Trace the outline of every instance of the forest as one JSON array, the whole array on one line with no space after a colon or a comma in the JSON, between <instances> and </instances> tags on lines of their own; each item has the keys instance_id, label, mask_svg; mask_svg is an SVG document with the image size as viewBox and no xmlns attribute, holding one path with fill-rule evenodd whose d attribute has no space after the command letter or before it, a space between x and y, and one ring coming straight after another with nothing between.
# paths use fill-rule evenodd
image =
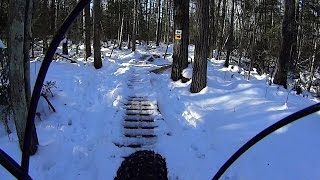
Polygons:
<instances>
[{"instance_id":1,"label":"forest","mask_svg":"<svg viewBox=\"0 0 320 180\"><path fill-rule=\"evenodd\" d=\"M280 110L298 110L300 106L290 109L288 105L291 98L295 105L299 102L293 95L319 102L320 92L320 0L91 0L84 8L66 31L58 47L54 52L49 51L64 24L67 17L82 0L0 0L0 119L3 123L2 131L9 136L13 132L16 136L19 149L23 150L27 147L27 155L37 154L39 145L38 125L44 123L41 118L48 119L52 118L42 106L48 106L49 112L60 114L62 106L56 104L62 103L60 98L65 97L56 89L65 90L68 98L72 95L69 80L63 73L68 73L69 65L77 64L81 69L92 64L95 70L85 69L77 85L94 92L102 90L97 85L103 82L111 83L110 87L103 85L105 90L116 92L112 97L113 106L123 97L116 93L122 92L130 98L136 100L142 92L155 99L157 108L162 103L170 103L172 96L159 100L150 92L142 91L132 95L129 90L119 88L121 77L119 71L126 68L134 69L127 72L129 81L136 85L137 81L150 81L152 85L140 85L146 90L150 86L154 87L157 96L167 96L167 94L155 89L169 88L168 95L175 88L185 87L188 91L176 90L178 102L185 93L190 93L181 107L185 107L178 117L167 107L162 110L171 117L185 119L189 124L194 125L194 118L198 120L198 111L210 115L211 111L200 110L200 106L193 109L186 104L200 103L202 108L204 99L214 97L219 101L219 84L228 81L238 80L242 83L249 82L254 86L257 79L264 82L263 90L256 91L266 98L269 91L284 98L285 108ZM158 67L150 71L162 77L146 76L140 80L129 78L139 75L133 72L146 72L135 68L136 61L154 64L148 68ZM41 65L51 53L53 58L48 59L48 67L52 61L58 73L48 76L52 79L45 78L48 69L39 71ZM24 139L26 135L27 123L31 111L31 119L39 119L31 124L30 144L25 145ZM116 74L113 82L120 82L114 90L109 89L116 85L97 76L98 81L89 75L104 76L108 79L111 73ZM90 103L98 104L97 97L89 97L94 100L85 99L77 104ZM222 105L235 112L239 105L228 106L228 102L223 100ZM90 84L89 78L96 88L82 87L80 80ZM72 124L72 120L62 118L60 123ZM37 73L44 75L37 86ZM230 95L231 97L242 99L249 91L242 96ZM39 93L38 97L34 101L32 93ZM179 175L169 176L173 179L186 176ZM216 87L217 93L207 90ZM271 101L278 101L275 94ZM66 66L57 69L59 63ZM84 80L83 74L87 74L88 79ZM77 93L86 96L80 89ZM228 88L222 90L232 94ZM70 68L76 73L81 70ZM202 97L204 92L211 95ZM103 111L113 112L112 108ZM199 95L202 99L192 98ZM87 109L78 110L86 113ZM263 116L258 114L251 118ZM115 146L123 146L115 142ZM178 127L178 121L173 127ZM43 180L48 176L42 175ZM112 68L118 70L113 73ZM249 179L256 179L251 175ZM166 78L171 79L167 83ZM220 82L220 78L225 80Z\"/></svg>"},{"instance_id":2,"label":"forest","mask_svg":"<svg viewBox=\"0 0 320 180\"><path fill-rule=\"evenodd\" d=\"M76 46L76 51L82 43L86 48L85 58L91 57L91 43L96 42L101 45L115 44L115 48L126 46L134 51L135 41L148 45L151 41L157 44L162 43L169 44L174 42L174 34L176 29L183 29L182 44L179 48L185 49L188 44L195 44L199 41L205 46L203 39L199 40L198 33L203 32L205 37L200 37L208 40L208 58L214 57L218 60L221 56L226 60L225 64L226 68L231 61L240 65L248 70L254 68L261 74L268 73L273 79L273 83L285 86L289 84L299 91L305 90L319 95L318 80L315 76L319 66L319 46L317 46L319 39L319 1L315 0L286 1L270 0L237 0L229 1L225 0L199 1L181 1L159 0L155 1L149 0L117 0L109 1L94 1L97 5L96 14L93 4L85 9L77 19L66 35L66 39ZM32 36L30 40L32 49L42 48L44 53L55 33L77 2L76 0L41 0L31 2L30 11ZM0 37L7 43L8 39L8 17L10 9L8 0L2 0L0 5L1 11L0 17L1 23ZM197 13L196 3L205 3L202 12ZM67 54L67 44L66 42L62 54ZM186 54L181 56L186 63ZM286 82L288 77L291 82ZM34 51L31 56L35 56Z\"/></svg>"}]
</instances>

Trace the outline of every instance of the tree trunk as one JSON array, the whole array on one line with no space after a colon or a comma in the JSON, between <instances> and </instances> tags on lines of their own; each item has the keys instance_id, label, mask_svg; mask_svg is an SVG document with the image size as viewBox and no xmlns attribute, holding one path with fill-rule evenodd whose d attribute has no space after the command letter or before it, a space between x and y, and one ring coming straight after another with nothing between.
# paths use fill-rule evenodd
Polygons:
<instances>
[{"instance_id":1,"label":"tree trunk","mask_svg":"<svg viewBox=\"0 0 320 180\"><path fill-rule=\"evenodd\" d=\"M226 8L226 0L223 0L222 15L220 18L220 25L221 27L219 37L218 47L217 52L218 50L217 59L220 59L221 52L223 44L224 27L225 25L225 16L226 12L225 14Z\"/></svg>"},{"instance_id":2,"label":"tree trunk","mask_svg":"<svg viewBox=\"0 0 320 180\"><path fill-rule=\"evenodd\" d=\"M202 89L206 87L207 83L207 69L208 47L208 40L209 18L209 0L196 0L196 19L198 30L197 28L195 43L195 59L192 77L191 90L190 88L191 93L197 93L201 91Z\"/></svg>"},{"instance_id":3,"label":"tree trunk","mask_svg":"<svg viewBox=\"0 0 320 180\"><path fill-rule=\"evenodd\" d=\"M157 25L156 40L156 46L159 46L159 43L161 35L161 0L158 0L158 16Z\"/></svg>"},{"instance_id":4,"label":"tree trunk","mask_svg":"<svg viewBox=\"0 0 320 180\"><path fill-rule=\"evenodd\" d=\"M300 61L301 53L302 44L303 40L303 25L302 27L304 12L304 5L305 1L302 1L301 4L301 13L299 10L299 3L297 3L297 11L296 9L297 15L296 15L298 18L298 25L297 29L298 27L297 48L297 58L294 65L294 69L296 72L298 63Z\"/></svg>"},{"instance_id":5,"label":"tree trunk","mask_svg":"<svg viewBox=\"0 0 320 180\"><path fill-rule=\"evenodd\" d=\"M55 16L55 20L54 24L55 22L55 26L56 30L55 28L56 31L59 26L59 22L58 17L59 17L60 9L61 0L56 0Z\"/></svg>"},{"instance_id":6,"label":"tree trunk","mask_svg":"<svg viewBox=\"0 0 320 180\"><path fill-rule=\"evenodd\" d=\"M182 55L183 53L182 60L182 70L188 67L188 54L189 36L189 0L185 0L183 4L183 12L184 10L183 16L184 16L183 20L182 37L183 35L182 42Z\"/></svg>"},{"instance_id":7,"label":"tree trunk","mask_svg":"<svg viewBox=\"0 0 320 180\"><path fill-rule=\"evenodd\" d=\"M136 18L137 14L137 0L134 0L133 16L133 21L132 36L131 40L132 42L132 51L135 51L136 49L136 27L137 21L136 23L137 19L137 16Z\"/></svg>"},{"instance_id":8,"label":"tree trunk","mask_svg":"<svg viewBox=\"0 0 320 180\"><path fill-rule=\"evenodd\" d=\"M25 15L24 36L25 36L24 43L24 66L25 84L26 96L27 106L29 107L30 102L31 98L31 92L30 73L30 49L32 34L31 30L32 22L33 1L34 0L27 0L26 3Z\"/></svg>"},{"instance_id":9,"label":"tree trunk","mask_svg":"<svg viewBox=\"0 0 320 180\"><path fill-rule=\"evenodd\" d=\"M137 13L136 15L137 23L136 27L137 31L136 35L137 33L137 38L139 42L140 45L141 43L144 38L142 35L144 30L142 30L142 26L144 26L144 25L140 23L143 23L139 21L143 19L142 8L141 0L138 0L137 5ZM161 29L161 26L160 27Z\"/></svg>"},{"instance_id":10,"label":"tree trunk","mask_svg":"<svg viewBox=\"0 0 320 180\"><path fill-rule=\"evenodd\" d=\"M233 47L233 41L234 37L233 33L234 29L234 12L235 0L233 0L232 3L231 17L230 28L229 37L227 43L227 54L226 59L224 65L224 67L228 67L229 65L229 61L230 57Z\"/></svg>"},{"instance_id":11,"label":"tree trunk","mask_svg":"<svg viewBox=\"0 0 320 180\"><path fill-rule=\"evenodd\" d=\"M25 14L30 12L30 1L20 0L10 1L9 22L9 39L8 46L9 66L10 70L9 74L11 102L15 124L19 141L20 148L23 149L24 138L28 109L26 84L25 79L25 64L27 57L25 57L27 45L24 44L26 39L25 36L25 31L29 29L24 27L28 22L24 22L30 18ZM31 145L29 151L30 154L34 154L37 150L38 141L36 131L34 126L33 128L31 141Z\"/></svg>"},{"instance_id":12,"label":"tree trunk","mask_svg":"<svg viewBox=\"0 0 320 180\"><path fill-rule=\"evenodd\" d=\"M123 24L124 18L124 16L122 16L120 29L119 34L119 50L123 49L122 48L122 43L123 39L122 41L123 31L123 26L124 22Z\"/></svg>"},{"instance_id":13,"label":"tree trunk","mask_svg":"<svg viewBox=\"0 0 320 180\"><path fill-rule=\"evenodd\" d=\"M147 38L146 36L147 41L147 45L149 45L149 40L150 40L149 36L150 32L150 24L151 12L151 0L147 0L146 4L146 8L149 6L149 11L147 11L147 9L146 10L147 22ZM148 5L147 6L148 2L149 1L149 3L149 5Z\"/></svg>"},{"instance_id":14,"label":"tree trunk","mask_svg":"<svg viewBox=\"0 0 320 180\"><path fill-rule=\"evenodd\" d=\"M80 13L78 21L79 35L80 42L81 44L84 43L84 11L83 11L81 12ZM79 1L81 0L77 0L77 4Z\"/></svg>"},{"instance_id":15,"label":"tree trunk","mask_svg":"<svg viewBox=\"0 0 320 180\"><path fill-rule=\"evenodd\" d=\"M287 88L287 76L288 66L289 62L293 62L291 60L293 52L295 49L293 48L295 39L296 39L295 26L295 0L285 0L285 5L284 18L282 24L282 44L280 52L280 55L278 60L276 69L275 71L273 83L284 86L284 88Z\"/></svg>"},{"instance_id":16,"label":"tree trunk","mask_svg":"<svg viewBox=\"0 0 320 180\"><path fill-rule=\"evenodd\" d=\"M101 18L101 10L100 5L101 7L101 1L99 0L94 0L93 3L93 13L94 21L93 19L94 27L94 39L93 43L94 53L94 66L96 69L100 69L102 67L101 52L100 36L101 30L100 22Z\"/></svg>"},{"instance_id":17,"label":"tree trunk","mask_svg":"<svg viewBox=\"0 0 320 180\"><path fill-rule=\"evenodd\" d=\"M315 62L316 56L317 44L317 40L315 37L314 44L314 50L312 58L310 73L309 81L307 87L307 91L309 91L310 92L312 84L313 79L315 72Z\"/></svg>"},{"instance_id":18,"label":"tree trunk","mask_svg":"<svg viewBox=\"0 0 320 180\"><path fill-rule=\"evenodd\" d=\"M67 55L68 55L68 40L69 39L65 38L62 44L62 54Z\"/></svg>"},{"instance_id":19,"label":"tree trunk","mask_svg":"<svg viewBox=\"0 0 320 180\"><path fill-rule=\"evenodd\" d=\"M55 23L56 25L55 20L56 22L55 18L56 20L55 11L56 11L55 8L55 2L56 4L55 0L51 0L50 7L50 14L51 12L50 21L50 30L52 33L53 35L56 31L56 28Z\"/></svg>"},{"instance_id":20,"label":"tree trunk","mask_svg":"<svg viewBox=\"0 0 320 180\"><path fill-rule=\"evenodd\" d=\"M179 81L177 80L181 79L182 73L182 63L183 55L182 50L183 46L182 40L178 40L176 39L175 38L174 43L173 61L172 66L171 79L174 81ZM174 31L177 30L182 30L183 28L183 19L184 17L183 12L184 14L183 5L183 0L174 0L174 18ZM182 35L182 39L184 38Z\"/></svg>"},{"instance_id":21,"label":"tree trunk","mask_svg":"<svg viewBox=\"0 0 320 180\"><path fill-rule=\"evenodd\" d=\"M310 76L309 81L307 86L307 90L310 92L312 84L313 79L315 74L316 59L319 59L317 58L316 57L318 53L319 55L319 51L317 51L318 48L317 47L318 43L317 45L318 38L320 34L319 26L318 22L315 22L314 24L314 28L316 32L315 31L314 39L314 43L312 59L310 70ZM320 13L318 16L319 17Z\"/></svg>"},{"instance_id":22,"label":"tree trunk","mask_svg":"<svg viewBox=\"0 0 320 180\"><path fill-rule=\"evenodd\" d=\"M85 16L85 51L86 55L85 58L86 60L92 55L91 50L91 24L90 7L90 2L85 8L84 12Z\"/></svg>"},{"instance_id":23,"label":"tree trunk","mask_svg":"<svg viewBox=\"0 0 320 180\"><path fill-rule=\"evenodd\" d=\"M44 36L43 42L42 53L45 54L46 54L46 53L48 49L48 39L45 37Z\"/></svg>"},{"instance_id":24,"label":"tree trunk","mask_svg":"<svg viewBox=\"0 0 320 180\"><path fill-rule=\"evenodd\" d=\"M131 38L129 33L128 35L128 49L131 49L131 44L130 41L131 43Z\"/></svg>"},{"instance_id":25,"label":"tree trunk","mask_svg":"<svg viewBox=\"0 0 320 180\"><path fill-rule=\"evenodd\" d=\"M221 26L220 28L221 24L220 21L221 17L220 16L220 12L221 4L222 0L218 0L218 2L216 12L216 19L215 17L216 21L215 23L216 25L216 33L217 31L216 36L217 36L216 38L215 47L218 48L219 44L219 37L220 33L217 32L220 32L221 28L220 30ZM217 58L216 56L215 58Z\"/></svg>"},{"instance_id":26,"label":"tree trunk","mask_svg":"<svg viewBox=\"0 0 320 180\"><path fill-rule=\"evenodd\" d=\"M118 34L118 36L119 50L123 49L122 48L122 42L123 30L124 18L122 10L122 0L120 0L119 7L119 20L120 24Z\"/></svg>"},{"instance_id":27,"label":"tree trunk","mask_svg":"<svg viewBox=\"0 0 320 180\"><path fill-rule=\"evenodd\" d=\"M72 43L72 45L76 45L76 50L75 48L76 52L74 53L78 54L78 48L81 40L81 38L82 40L79 26L80 18L81 14L79 14L79 15L76 19L71 26L70 30L69 31L69 38ZM70 3L70 7L74 7L77 3L78 0L72 0Z\"/></svg>"},{"instance_id":28,"label":"tree trunk","mask_svg":"<svg viewBox=\"0 0 320 180\"><path fill-rule=\"evenodd\" d=\"M188 28L189 30L188 25L189 14L185 14L189 12L185 10L189 8L189 2L186 3L184 0L174 0L174 26L175 26L174 30L182 30L182 36L180 40L176 39L174 41L174 45L173 60L172 67L171 78L173 81L177 81L182 78L182 70L187 66L188 62Z\"/></svg>"},{"instance_id":29,"label":"tree trunk","mask_svg":"<svg viewBox=\"0 0 320 180\"><path fill-rule=\"evenodd\" d=\"M251 72L252 67L256 58L255 48L256 40L256 29L257 25L255 25L255 29L254 27L251 40L251 50L250 63L249 67L248 78L246 79L250 80Z\"/></svg>"},{"instance_id":30,"label":"tree trunk","mask_svg":"<svg viewBox=\"0 0 320 180\"><path fill-rule=\"evenodd\" d=\"M215 47L216 37L215 20L215 0L211 0L210 3L210 38L209 43L210 41L209 46L209 57L212 58L213 58L213 51Z\"/></svg>"}]
</instances>

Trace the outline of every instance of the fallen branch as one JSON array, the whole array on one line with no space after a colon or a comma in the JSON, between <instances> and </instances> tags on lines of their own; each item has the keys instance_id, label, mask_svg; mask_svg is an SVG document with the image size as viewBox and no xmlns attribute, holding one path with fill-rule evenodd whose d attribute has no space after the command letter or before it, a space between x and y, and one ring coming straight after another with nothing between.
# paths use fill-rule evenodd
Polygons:
<instances>
[{"instance_id":1,"label":"fallen branch","mask_svg":"<svg viewBox=\"0 0 320 180\"><path fill-rule=\"evenodd\" d=\"M49 106L52 110L53 112L57 112L56 111L54 107L49 100L46 95L42 94L41 95L47 102Z\"/></svg>"},{"instance_id":2,"label":"fallen branch","mask_svg":"<svg viewBox=\"0 0 320 180\"><path fill-rule=\"evenodd\" d=\"M62 55L63 54L55 53L56 55L66 59L70 61L72 62L70 63L78 63L76 61Z\"/></svg>"},{"instance_id":3,"label":"fallen branch","mask_svg":"<svg viewBox=\"0 0 320 180\"><path fill-rule=\"evenodd\" d=\"M165 65L161 67L150 71L151 72L157 74L159 74L164 71L172 67L172 66L170 63L169 65Z\"/></svg>"},{"instance_id":4,"label":"fallen branch","mask_svg":"<svg viewBox=\"0 0 320 180\"><path fill-rule=\"evenodd\" d=\"M68 60L72 63L76 63L78 62L74 60L64 56L62 54L55 52L55 56L56 55L60 57L64 58ZM34 42L33 41L33 45L37 46L46 50L48 49L44 47ZM74 53L71 57L75 56L75 55Z\"/></svg>"}]
</instances>

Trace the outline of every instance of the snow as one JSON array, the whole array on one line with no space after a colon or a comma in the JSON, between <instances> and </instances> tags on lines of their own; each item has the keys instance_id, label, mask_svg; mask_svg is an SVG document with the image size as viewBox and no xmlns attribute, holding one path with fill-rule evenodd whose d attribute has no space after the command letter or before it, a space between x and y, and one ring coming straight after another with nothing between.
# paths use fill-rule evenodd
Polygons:
<instances>
[{"instance_id":1,"label":"snow","mask_svg":"<svg viewBox=\"0 0 320 180\"><path fill-rule=\"evenodd\" d=\"M1 39L0 40L0 49L2 49L6 48L6 47Z\"/></svg>"},{"instance_id":2,"label":"snow","mask_svg":"<svg viewBox=\"0 0 320 180\"><path fill-rule=\"evenodd\" d=\"M158 47L149 51L144 46L138 46L137 52L133 53L128 50L115 50L109 59L111 49L107 48L102 49L104 56L103 67L98 70L94 69L92 61L71 64L66 61L53 62L46 77L46 81L56 81L57 88L53 89L54 97L49 99L57 110L56 114L50 111L45 101L41 98L37 111L42 115L35 120L40 144L38 152L30 159L30 175L35 179L113 179L125 155L132 153L115 146L115 142L121 141L122 133L121 127L125 112L122 106L128 96L135 94L148 96L150 100L157 102L161 113L158 117L163 119L156 133L158 137L153 150L160 154L166 159L169 179L181 179L185 180L202 179L211 179L224 162L244 143L265 128L286 116L319 101L311 97L304 98L277 86L267 86L266 81L267 76L260 76L255 72L251 72L251 78L247 81L242 72L238 74L238 67L230 68L223 68L223 61L212 59L208 62L208 86L199 93L193 94L189 92L191 81L184 83L180 81L174 82L170 81L170 69L160 74L152 74L148 71L172 62L172 46L170 46L168 59L157 58L152 62L139 62L139 58L154 53L162 55L167 47ZM317 139L320 135L319 112L280 129L259 143L238 159L224 175L222 179L236 180L273 179L277 180L288 179L320 179L320 158L318 154L320 147L320 143ZM15 132L7 136L4 132L4 128L0 125L0 147L19 163L21 156ZM134 91L130 90L127 85L135 71L145 82ZM31 75L33 83L41 63L35 60L31 65ZM1 166L0 171L1 179L12 179L11 175ZM192 65L184 72L184 76L191 78L192 74ZM193 59L194 47L190 46L190 55Z\"/></svg>"}]
</instances>

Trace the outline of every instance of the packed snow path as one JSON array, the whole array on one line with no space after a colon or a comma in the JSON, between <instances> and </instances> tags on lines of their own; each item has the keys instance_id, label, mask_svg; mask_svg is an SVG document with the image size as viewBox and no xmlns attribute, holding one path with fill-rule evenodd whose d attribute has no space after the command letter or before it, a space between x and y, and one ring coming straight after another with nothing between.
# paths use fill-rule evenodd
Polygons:
<instances>
[{"instance_id":1,"label":"packed snow path","mask_svg":"<svg viewBox=\"0 0 320 180\"><path fill-rule=\"evenodd\" d=\"M149 72L150 65L146 64L146 59L150 56L143 55L137 61L136 59L132 61L127 65L132 69L132 73L127 83L128 90L132 93L126 99L126 101L123 106L123 109L125 109L125 113L124 118L122 125L123 126L121 135L123 135L121 142L114 143L119 147L126 149L124 156L127 156L128 154L138 150L153 150L155 144L157 140L156 130L159 126L158 121L163 121L163 119L159 118L161 115L158 108L156 100L151 97L150 93L146 87L152 87L149 76L145 75L150 73Z\"/></svg>"}]
</instances>

